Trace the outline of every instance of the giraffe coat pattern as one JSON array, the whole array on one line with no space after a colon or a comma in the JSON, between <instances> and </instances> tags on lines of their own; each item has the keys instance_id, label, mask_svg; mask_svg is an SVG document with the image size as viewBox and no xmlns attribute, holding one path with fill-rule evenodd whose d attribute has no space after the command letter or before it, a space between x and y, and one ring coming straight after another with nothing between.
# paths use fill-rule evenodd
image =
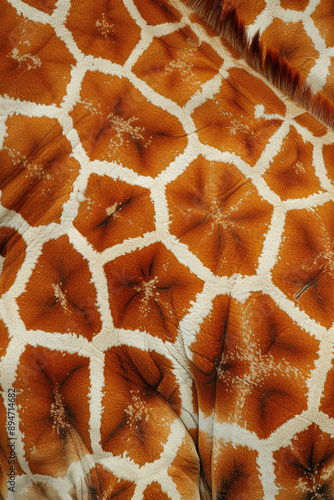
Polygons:
<instances>
[{"instance_id":1,"label":"giraffe coat pattern","mask_svg":"<svg viewBox=\"0 0 334 500\"><path fill-rule=\"evenodd\" d=\"M0 315L0 498L17 500L144 500L329 500L334 498L334 359L333 355L334 315L334 134L331 127L306 110L240 55L237 42L217 33L193 8L178 0L0 0ZM331 110L334 93L333 8L328 0L229 1L250 40L257 33L263 50L274 50Z\"/></svg>"}]
</instances>

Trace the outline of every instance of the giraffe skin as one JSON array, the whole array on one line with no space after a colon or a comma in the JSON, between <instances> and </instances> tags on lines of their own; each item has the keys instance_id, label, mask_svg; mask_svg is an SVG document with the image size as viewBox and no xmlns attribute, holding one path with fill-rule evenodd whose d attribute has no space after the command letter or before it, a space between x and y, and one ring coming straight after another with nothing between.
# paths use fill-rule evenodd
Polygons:
<instances>
[{"instance_id":1,"label":"giraffe skin","mask_svg":"<svg viewBox=\"0 0 334 500\"><path fill-rule=\"evenodd\" d=\"M0 498L24 500L120 499L313 500L334 498L334 362L333 357L334 265L333 232L334 132L259 75L185 3L143 0L60 0L0 0L0 143L0 254L3 260L0 281ZM332 99L332 45L328 2L263 2L233 2L251 38L260 27L263 44L283 51L287 40L301 48L284 54L290 64L305 77L313 89Z\"/></svg>"}]
</instances>

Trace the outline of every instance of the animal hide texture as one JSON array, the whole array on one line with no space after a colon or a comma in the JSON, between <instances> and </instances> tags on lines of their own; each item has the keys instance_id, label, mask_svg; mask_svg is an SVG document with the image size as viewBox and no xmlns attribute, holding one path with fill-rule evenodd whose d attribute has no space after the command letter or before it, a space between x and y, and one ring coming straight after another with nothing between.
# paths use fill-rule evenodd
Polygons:
<instances>
[{"instance_id":1,"label":"animal hide texture","mask_svg":"<svg viewBox=\"0 0 334 500\"><path fill-rule=\"evenodd\" d=\"M334 326L334 119L334 9L330 0L187 0L0 0L0 498L11 500L330 500L334 498Z\"/></svg>"}]
</instances>

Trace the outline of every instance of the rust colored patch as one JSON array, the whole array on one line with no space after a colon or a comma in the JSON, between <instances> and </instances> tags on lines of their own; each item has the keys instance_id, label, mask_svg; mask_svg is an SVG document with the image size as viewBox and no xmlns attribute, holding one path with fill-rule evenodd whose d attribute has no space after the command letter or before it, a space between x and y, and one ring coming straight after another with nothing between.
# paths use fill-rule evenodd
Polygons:
<instances>
[{"instance_id":1,"label":"rust colored patch","mask_svg":"<svg viewBox=\"0 0 334 500\"><path fill-rule=\"evenodd\" d=\"M19 213L31 225L48 224L52 222L59 224L64 203L68 200L80 167L77 161L71 157L72 151L70 143L63 135L62 130L57 120L45 117L35 118L14 115L8 118L6 122L8 136L4 140L4 147L0 153L1 170L0 175L0 188L2 192L1 202L3 206Z\"/></svg>"},{"instance_id":2,"label":"rust colored patch","mask_svg":"<svg viewBox=\"0 0 334 500\"><path fill-rule=\"evenodd\" d=\"M9 338L8 329L4 322L1 319L0 321L0 359L5 355L9 344Z\"/></svg>"},{"instance_id":3,"label":"rust colored patch","mask_svg":"<svg viewBox=\"0 0 334 500\"><path fill-rule=\"evenodd\" d=\"M74 225L99 252L118 244L125 240L141 236L148 232L154 231L154 208L151 201L149 189L131 185L119 180L113 180L106 176L99 176L93 173L89 179L88 185L85 194L85 199L81 204Z\"/></svg>"},{"instance_id":4,"label":"rust colored patch","mask_svg":"<svg viewBox=\"0 0 334 500\"><path fill-rule=\"evenodd\" d=\"M304 11L308 5L309 4L309 0L280 0L281 7L285 9L291 10Z\"/></svg>"},{"instance_id":5,"label":"rust colored patch","mask_svg":"<svg viewBox=\"0 0 334 500\"><path fill-rule=\"evenodd\" d=\"M163 492L161 485L156 481L154 481L148 485L145 489L143 493L143 500L150 500L154 498L154 499L159 500L172 500L172 496L171 498L164 490Z\"/></svg>"},{"instance_id":6,"label":"rust colored patch","mask_svg":"<svg viewBox=\"0 0 334 500\"><path fill-rule=\"evenodd\" d=\"M166 374L160 371L165 361L162 356L155 356L151 358L151 354L141 352L137 349L122 347L110 348L106 353L105 364L105 380L102 403L103 407L101 430L102 448L106 451L110 451L115 455L122 455L126 452L129 457L141 466L148 462L153 462L161 456L170 433L170 426L177 416L169 402L160 393L163 387L167 390L169 376L164 383L163 380ZM176 401L179 397L175 393Z\"/></svg>"},{"instance_id":7,"label":"rust colored patch","mask_svg":"<svg viewBox=\"0 0 334 500\"><path fill-rule=\"evenodd\" d=\"M334 35L333 31L334 15L334 5L332 1L320 1L311 16L315 25L318 29L322 38L325 42L328 47L334 47Z\"/></svg>"},{"instance_id":8,"label":"rust colored patch","mask_svg":"<svg viewBox=\"0 0 334 500\"><path fill-rule=\"evenodd\" d=\"M172 115L151 103L126 79L95 72L87 72L82 85L79 103L75 107L71 114L82 143L91 160L101 160L114 161L143 175L156 176L170 164L184 149L187 143L184 131L178 119Z\"/></svg>"},{"instance_id":9,"label":"rust colored patch","mask_svg":"<svg viewBox=\"0 0 334 500\"><path fill-rule=\"evenodd\" d=\"M63 236L55 240L51 240L44 244L40 255L24 292L17 300L21 317L27 329L35 330L40 329L50 332L71 333L91 339L95 333L99 332L101 328L100 316L96 304L96 290L91 281L92 277L86 260L72 247L67 236Z\"/></svg>"},{"instance_id":10,"label":"rust colored patch","mask_svg":"<svg viewBox=\"0 0 334 500\"><path fill-rule=\"evenodd\" d=\"M285 295L312 318L327 328L331 326L334 320L334 297L332 291L334 287L334 248L333 244L334 238L334 202L329 202L311 211L303 210L292 210L287 215L284 234L277 262L272 271L273 283L281 289Z\"/></svg>"},{"instance_id":11,"label":"rust colored patch","mask_svg":"<svg viewBox=\"0 0 334 500\"><path fill-rule=\"evenodd\" d=\"M279 493L275 496L279 500L290 500L293 498L318 499L330 499L334 486L334 443L331 435L324 433L314 424L311 424L306 430L301 432L294 437L290 446L278 450L274 454L276 477L276 483L279 488Z\"/></svg>"},{"instance_id":12,"label":"rust colored patch","mask_svg":"<svg viewBox=\"0 0 334 500\"><path fill-rule=\"evenodd\" d=\"M143 19L147 22L148 25L155 25L165 23L171 23L180 21L181 17L182 17L179 11L170 3L166 0L134 0L134 3Z\"/></svg>"},{"instance_id":13,"label":"rust colored patch","mask_svg":"<svg viewBox=\"0 0 334 500\"><path fill-rule=\"evenodd\" d=\"M272 213L272 209L268 203L261 199L252 183L242 175L238 169L232 165L220 162L210 162L200 156L191 163L187 170L167 186L166 194L170 211L170 231L196 255L214 274L230 276L235 273L250 274L254 273Z\"/></svg>"},{"instance_id":14,"label":"rust colored patch","mask_svg":"<svg viewBox=\"0 0 334 500\"><path fill-rule=\"evenodd\" d=\"M150 334L165 340L174 341L177 334L179 323L189 308L191 302L202 289L202 281L192 274L187 268L180 264L174 255L168 251L162 243L157 243L144 248L119 257L105 265L104 268L108 282L109 302L114 324L118 328L147 330Z\"/></svg>"},{"instance_id":15,"label":"rust colored patch","mask_svg":"<svg viewBox=\"0 0 334 500\"><path fill-rule=\"evenodd\" d=\"M234 423L257 434L259 438L267 438L275 429L307 408L308 378L313 368L319 345L317 341L308 335L277 307L271 298L261 293L255 293L242 304L231 299L227 315L227 297L218 297L214 300L210 316L202 323L197 340L191 348L195 354L193 359L195 367L193 371L197 387L201 392L199 404L209 414L209 407L214 408L217 421L223 423ZM214 387L210 391L210 384Z\"/></svg>"},{"instance_id":16,"label":"rust colored patch","mask_svg":"<svg viewBox=\"0 0 334 500\"><path fill-rule=\"evenodd\" d=\"M317 192L321 191L320 181L314 172L314 168L312 164L313 154L313 147L311 143L304 140L294 127L290 127L290 131L284 140L278 154L271 160L269 168L264 176L264 179L272 190L277 193L282 200L293 198L303 198Z\"/></svg>"},{"instance_id":17,"label":"rust colored patch","mask_svg":"<svg viewBox=\"0 0 334 500\"><path fill-rule=\"evenodd\" d=\"M220 439L216 445L213 476L213 498L233 500L264 499L264 494L259 473L257 462L258 453L244 446L227 443Z\"/></svg>"},{"instance_id":18,"label":"rust colored patch","mask_svg":"<svg viewBox=\"0 0 334 500\"><path fill-rule=\"evenodd\" d=\"M328 129L327 127L320 122L314 117L310 114L306 112L294 118L294 122L295 121L299 124L307 129L316 137L320 137L327 133Z\"/></svg>"},{"instance_id":19,"label":"rust colored patch","mask_svg":"<svg viewBox=\"0 0 334 500\"><path fill-rule=\"evenodd\" d=\"M270 25L261 35L261 41L265 50L269 48L278 50L280 56L287 61L291 66L299 71L305 77L307 77L316 60L319 56L319 52L315 49L313 41L306 32L302 21L286 23L275 17Z\"/></svg>"},{"instance_id":20,"label":"rust colored patch","mask_svg":"<svg viewBox=\"0 0 334 500\"><path fill-rule=\"evenodd\" d=\"M242 70L243 69L230 69L230 77L223 81L219 91L212 100L208 100L194 111L193 116L200 141L224 151L228 151L237 155L252 166L256 163L270 138L281 124L281 120L275 119L257 118L255 105L260 105L264 107L265 113L278 113L283 115L285 111L285 106L275 95L270 88L259 79Z\"/></svg>"},{"instance_id":21,"label":"rust colored patch","mask_svg":"<svg viewBox=\"0 0 334 500\"><path fill-rule=\"evenodd\" d=\"M206 43L199 45L197 38L189 28L183 28L169 35L154 39L148 48L133 67L133 71L137 76L145 81L155 90L164 96L173 100L182 106L202 87L200 86L216 75L223 61Z\"/></svg>"},{"instance_id":22,"label":"rust colored patch","mask_svg":"<svg viewBox=\"0 0 334 500\"><path fill-rule=\"evenodd\" d=\"M21 356L14 385L17 395L17 405L26 458L32 473L48 475L54 477L65 475L70 464L79 460L85 460L86 453L92 453L89 432L89 405L87 397L90 391L89 372L89 359L75 354L67 354L41 347L27 346L24 352Z\"/></svg>"},{"instance_id":23,"label":"rust colored patch","mask_svg":"<svg viewBox=\"0 0 334 500\"><path fill-rule=\"evenodd\" d=\"M71 3L71 8L66 21L66 26L72 33L73 37L79 48L86 55L90 54L96 57L108 59L119 64L124 64L132 51L140 39L140 29L132 18L123 3L116 0L88 0L84 2L80 0L73 0Z\"/></svg>"},{"instance_id":24,"label":"rust colored patch","mask_svg":"<svg viewBox=\"0 0 334 500\"><path fill-rule=\"evenodd\" d=\"M0 295L8 291L8 290L13 284L17 276L19 270L24 261L26 253L26 244L21 236L13 229L6 227L0 227L0 256L4 259L1 270L0 279Z\"/></svg>"},{"instance_id":25,"label":"rust colored patch","mask_svg":"<svg viewBox=\"0 0 334 500\"><path fill-rule=\"evenodd\" d=\"M0 7L1 15L0 52L0 94L5 94L16 99L31 101L43 104L60 104L66 92L66 87L70 80L70 73L75 61L63 42L57 37L50 25L31 21L17 14L16 10L6 2L1 1ZM62 78L56 77L61 74Z\"/></svg>"}]
</instances>

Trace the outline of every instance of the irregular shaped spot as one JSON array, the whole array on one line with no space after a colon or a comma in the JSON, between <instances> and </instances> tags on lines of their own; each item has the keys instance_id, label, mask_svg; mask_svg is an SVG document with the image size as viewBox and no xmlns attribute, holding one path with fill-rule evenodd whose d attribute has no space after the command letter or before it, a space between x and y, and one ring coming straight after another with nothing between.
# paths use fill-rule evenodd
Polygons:
<instances>
[{"instance_id":1,"label":"irregular shaped spot","mask_svg":"<svg viewBox=\"0 0 334 500\"><path fill-rule=\"evenodd\" d=\"M83 3L79 0L72 1L70 10L66 20L66 27L70 30L77 45L82 52L87 55L92 55L95 57L108 59L115 63L124 64L127 59L139 41L140 37L140 29L130 15L124 4L115 0L89 0Z\"/></svg>"},{"instance_id":2,"label":"irregular shaped spot","mask_svg":"<svg viewBox=\"0 0 334 500\"><path fill-rule=\"evenodd\" d=\"M314 167L312 163L313 153L313 146L310 142L306 142L294 127L290 127L289 133L285 137L282 145L279 151L270 162L269 167L264 176L265 181L273 191L277 193L282 200L297 198L304 198L321 190L320 182L318 178L315 174Z\"/></svg>"},{"instance_id":3,"label":"irregular shaped spot","mask_svg":"<svg viewBox=\"0 0 334 500\"><path fill-rule=\"evenodd\" d=\"M56 4L56 0L21 0L23 1L29 5L48 14L52 14Z\"/></svg>"},{"instance_id":4,"label":"irregular shaped spot","mask_svg":"<svg viewBox=\"0 0 334 500\"><path fill-rule=\"evenodd\" d=\"M229 77L223 80L218 93L210 100L196 108L192 116L195 122L197 133L202 142L223 151L228 151L239 156L250 165L254 166L274 132L278 129L282 122L280 119L273 118L259 117L259 109L255 106L261 106L261 110L268 114L276 113L284 116L285 106L267 85L259 79L251 75L242 69L232 68L229 72Z\"/></svg>"},{"instance_id":5,"label":"irregular shaped spot","mask_svg":"<svg viewBox=\"0 0 334 500\"><path fill-rule=\"evenodd\" d=\"M187 139L179 120L171 114L152 104L126 79L95 72L87 72L82 83L79 103L75 106L71 114L82 143L90 159L114 161L142 175L156 176L170 164L178 155L182 153L187 143Z\"/></svg>"},{"instance_id":6,"label":"irregular shaped spot","mask_svg":"<svg viewBox=\"0 0 334 500\"><path fill-rule=\"evenodd\" d=\"M148 485L145 489L143 493L143 500L150 500L154 498L154 499L159 500L172 500L172 497L171 497L163 490L161 486L157 481L154 481Z\"/></svg>"},{"instance_id":7,"label":"irregular shaped spot","mask_svg":"<svg viewBox=\"0 0 334 500\"><path fill-rule=\"evenodd\" d=\"M79 336L83 336L90 340L94 334L99 332L101 328L100 316L96 304L96 292L88 266L87 261L72 247L67 236L63 236L55 240L51 240L45 243L23 294L17 299L20 315L28 330L44 330L48 332L73 333Z\"/></svg>"},{"instance_id":8,"label":"irregular shaped spot","mask_svg":"<svg viewBox=\"0 0 334 500\"><path fill-rule=\"evenodd\" d=\"M187 26L171 34L158 38L154 37L152 42L133 67L133 72L140 78L146 82L156 91L168 98L173 100L182 106L193 96L195 92L199 91L202 85L217 74L223 61L206 43L199 44L198 38L194 34Z\"/></svg>"},{"instance_id":9,"label":"irregular shaped spot","mask_svg":"<svg viewBox=\"0 0 334 500\"><path fill-rule=\"evenodd\" d=\"M27 346L20 358L14 385L17 395L17 405L20 422L20 429L22 433L25 457L33 474L45 474L53 477L64 476L71 463L81 461L86 470L87 464L86 454L92 453L89 432L89 419L90 415L88 397L90 389L89 372L89 359L75 354L69 354L41 347Z\"/></svg>"},{"instance_id":10,"label":"irregular shaped spot","mask_svg":"<svg viewBox=\"0 0 334 500\"><path fill-rule=\"evenodd\" d=\"M61 218L63 204L69 199L74 181L78 175L80 167L78 163L72 156L72 149L70 143L63 135L62 130L57 120L45 117L37 118L31 118L20 115L7 118L7 135L4 141L4 146L0 154L1 169L0 174L0 189L2 189L1 203L5 207L21 214L30 225L48 224L52 222L59 223Z\"/></svg>"},{"instance_id":11,"label":"irregular shaped spot","mask_svg":"<svg viewBox=\"0 0 334 500\"><path fill-rule=\"evenodd\" d=\"M305 430L299 433L293 438L290 446L282 447L274 453L274 461L276 476L276 484L279 489L279 493L275 496L279 500L290 500L294 498L317 499L330 500L334 489L334 475L333 471L334 461L334 443L331 435L323 432L314 423Z\"/></svg>"},{"instance_id":12,"label":"irregular shaped spot","mask_svg":"<svg viewBox=\"0 0 334 500\"><path fill-rule=\"evenodd\" d=\"M154 217L155 213L148 189L132 185L119 180L114 180L106 176L99 176L91 173L85 193L85 199L80 205L77 217L74 221L74 226L83 234L96 250L100 252L122 242L127 239L138 237L155 230Z\"/></svg>"},{"instance_id":13,"label":"irregular shaped spot","mask_svg":"<svg viewBox=\"0 0 334 500\"><path fill-rule=\"evenodd\" d=\"M133 481L121 479L116 476L110 471L98 464L95 468L96 470L96 478L98 479L98 483L96 485L97 494L103 494L105 499L120 500L131 500L133 496L136 485ZM96 497L99 498L99 495Z\"/></svg>"},{"instance_id":14,"label":"irregular shaped spot","mask_svg":"<svg viewBox=\"0 0 334 500\"><path fill-rule=\"evenodd\" d=\"M17 277L17 274L23 263L26 255L26 244L21 235L15 230L4 226L0 228L0 257L4 259L2 263L0 279L0 296L8 291L15 281Z\"/></svg>"},{"instance_id":15,"label":"irregular shaped spot","mask_svg":"<svg viewBox=\"0 0 334 500\"><path fill-rule=\"evenodd\" d=\"M323 145L323 150L322 150L324 162L328 177L334 184L334 144L330 144L328 145Z\"/></svg>"},{"instance_id":16,"label":"irregular shaped spot","mask_svg":"<svg viewBox=\"0 0 334 500\"><path fill-rule=\"evenodd\" d=\"M124 255L106 264L104 268L108 284L109 302L114 324L117 328L134 329L144 330L164 340L174 341L177 335L179 323L189 309L191 301L195 300L197 294L202 290L203 282L191 273L188 268L180 264L174 255L161 243L157 243Z\"/></svg>"},{"instance_id":17,"label":"irregular shaped spot","mask_svg":"<svg viewBox=\"0 0 334 500\"><path fill-rule=\"evenodd\" d=\"M294 118L294 121L304 127L311 132L314 136L315 137L320 137L326 134L328 130L328 128L314 117L310 114L306 112Z\"/></svg>"},{"instance_id":18,"label":"irregular shaped spot","mask_svg":"<svg viewBox=\"0 0 334 500\"><path fill-rule=\"evenodd\" d=\"M18 14L16 10L8 3L3 2L0 8L1 12L2 27L0 35L0 94L5 94L16 99L31 101L43 104L60 104L66 92L67 85L70 81L71 68L75 64L75 60L68 50L65 44L56 35L54 30L50 25L34 22ZM58 78L60 73L63 78Z\"/></svg>"},{"instance_id":19,"label":"irregular shaped spot","mask_svg":"<svg viewBox=\"0 0 334 500\"><path fill-rule=\"evenodd\" d=\"M315 9L311 15L311 17L320 33L321 37L326 43L327 47L334 47L334 34L332 29L334 21L334 6L332 2L319 2Z\"/></svg>"},{"instance_id":20,"label":"irregular shaped spot","mask_svg":"<svg viewBox=\"0 0 334 500\"><path fill-rule=\"evenodd\" d=\"M200 155L178 178L167 186L166 192L170 213L170 232L179 238L180 242L185 243L188 247L214 274L230 276L235 273L254 274L258 259L261 253L265 235L270 223L272 212L271 206L261 198L250 180L246 179L234 165L220 162L209 162Z\"/></svg>"},{"instance_id":21,"label":"irregular shaped spot","mask_svg":"<svg viewBox=\"0 0 334 500\"><path fill-rule=\"evenodd\" d=\"M285 9L290 10L304 11L308 5L309 4L309 0L280 0L281 7Z\"/></svg>"},{"instance_id":22,"label":"irregular shaped spot","mask_svg":"<svg viewBox=\"0 0 334 500\"><path fill-rule=\"evenodd\" d=\"M332 292L334 285L334 206L333 202L329 202L312 210L292 210L287 215L283 237L277 260L272 272L273 283L281 289L284 294L313 319L327 328L331 326L334 320L334 297Z\"/></svg>"},{"instance_id":23,"label":"irregular shaped spot","mask_svg":"<svg viewBox=\"0 0 334 500\"><path fill-rule=\"evenodd\" d=\"M181 498L198 498L199 486L200 462L194 442L190 434L187 432L184 438L175 458L167 470L168 476L171 477Z\"/></svg>"},{"instance_id":24,"label":"irregular shaped spot","mask_svg":"<svg viewBox=\"0 0 334 500\"><path fill-rule=\"evenodd\" d=\"M219 500L239 500L248 498L257 499L264 498L264 494L260 476L260 472L257 463L258 454L255 450L251 450L245 446L237 445L231 443L227 443L225 439L218 439L216 436L213 464L213 470L212 487L214 492L213 497Z\"/></svg>"},{"instance_id":25,"label":"irregular shaped spot","mask_svg":"<svg viewBox=\"0 0 334 500\"><path fill-rule=\"evenodd\" d=\"M201 326L197 341L194 345L196 356L193 361L196 367L193 371L197 388L203 379L214 384L216 397L213 402L213 395L206 400L203 387L203 394L199 400L200 407L209 413L208 402L212 404L211 413L214 409L216 422L234 424L256 433L259 438L264 439L285 422L307 409L308 380L318 354L319 343L294 323L291 318L281 311L270 297L259 293L254 293L243 303L231 300L226 321L226 299L216 299L213 304L210 316ZM206 350L205 338L214 337L208 344L210 349ZM208 352L205 357L197 353ZM218 327L211 330L214 325Z\"/></svg>"},{"instance_id":26,"label":"irregular shaped spot","mask_svg":"<svg viewBox=\"0 0 334 500\"><path fill-rule=\"evenodd\" d=\"M285 22L278 18L274 18L272 22L266 30L261 35L261 41L265 50L268 48L276 49L281 57L287 61L293 68L301 72L304 77L307 77L316 60L319 56L319 52L315 48L312 38L306 32L304 26L303 21L291 22Z\"/></svg>"},{"instance_id":27,"label":"irregular shaped spot","mask_svg":"<svg viewBox=\"0 0 334 500\"><path fill-rule=\"evenodd\" d=\"M124 351L122 346L106 351L104 376L105 380L102 403L103 410L101 425L101 444L104 451L109 451L116 455L121 456L126 452L127 456L140 466L160 458L169 437L171 426L177 415L169 404L155 389L147 384L147 377L153 382L158 373L152 361L148 367L146 380L142 380L142 375L132 363L129 353L130 349ZM160 384L157 378L154 383Z\"/></svg>"},{"instance_id":28,"label":"irregular shaped spot","mask_svg":"<svg viewBox=\"0 0 334 500\"><path fill-rule=\"evenodd\" d=\"M134 0L134 3L139 12L141 16L146 22L149 25L155 25L165 23L175 23L181 20L181 14L172 4L167 1L163 0Z\"/></svg>"}]
</instances>

